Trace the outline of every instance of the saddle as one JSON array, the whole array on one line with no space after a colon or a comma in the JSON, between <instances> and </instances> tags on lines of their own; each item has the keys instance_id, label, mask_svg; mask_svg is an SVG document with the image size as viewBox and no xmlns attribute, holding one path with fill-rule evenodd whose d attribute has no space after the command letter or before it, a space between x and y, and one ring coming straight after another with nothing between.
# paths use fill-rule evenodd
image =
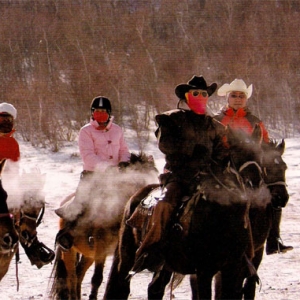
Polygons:
<instances>
[{"instance_id":1,"label":"saddle","mask_svg":"<svg viewBox=\"0 0 300 300\"><path fill-rule=\"evenodd\" d=\"M163 186L158 188L154 189L143 199L141 201L130 218L126 222L126 224L141 231L143 237L147 232L149 228L151 218L153 214L154 209L158 202L163 200L166 191ZM177 231L181 231L185 236L188 232L190 222L193 211L193 207L195 206L195 202L199 198L192 196L193 197L185 196L174 211L174 216L171 221L171 229ZM193 199L193 201L189 200Z\"/></svg>"},{"instance_id":2,"label":"saddle","mask_svg":"<svg viewBox=\"0 0 300 300\"><path fill-rule=\"evenodd\" d=\"M142 199L140 203L136 208L132 215L126 222L126 224L130 226L139 230L145 231L149 222L151 216L152 216L154 208L157 204L159 200L160 201L164 199L165 190L161 187L159 187L154 189L143 199Z\"/></svg>"}]
</instances>

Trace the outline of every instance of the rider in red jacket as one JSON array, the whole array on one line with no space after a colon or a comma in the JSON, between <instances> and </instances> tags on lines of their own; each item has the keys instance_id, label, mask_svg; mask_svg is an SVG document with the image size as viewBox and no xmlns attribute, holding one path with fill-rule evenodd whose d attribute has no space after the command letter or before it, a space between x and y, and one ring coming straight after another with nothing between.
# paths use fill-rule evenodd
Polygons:
<instances>
[{"instance_id":1,"label":"rider in red jacket","mask_svg":"<svg viewBox=\"0 0 300 300\"><path fill-rule=\"evenodd\" d=\"M262 130L264 142L269 143L269 138L268 133L262 121L251 113L247 106L247 102L252 94L252 84L248 87L242 79L235 79L229 84L227 83L220 87L217 93L220 96L225 96L228 103L214 118L223 124L228 125L234 130L241 130L250 135L255 127L255 124L259 124ZM274 207L273 220L272 225L267 242L266 249L267 255L279 252L284 253L294 248L291 246L286 246L279 242L280 238L280 228L279 228L282 210L281 207Z\"/></svg>"}]
</instances>

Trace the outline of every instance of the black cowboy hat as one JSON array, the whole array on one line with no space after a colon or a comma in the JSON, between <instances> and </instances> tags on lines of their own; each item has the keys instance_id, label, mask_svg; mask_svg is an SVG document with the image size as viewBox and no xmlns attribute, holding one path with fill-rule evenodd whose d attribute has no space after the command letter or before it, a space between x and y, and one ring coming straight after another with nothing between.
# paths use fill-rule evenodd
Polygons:
<instances>
[{"instance_id":1,"label":"black cowboy hat","mask_svg":"<svg viewBox=\"0 0 300 300\"><path fill-rule=\"evenodd\" d=\"M207 84L203 76L196 76L194 75L188 82L187 84L182 84L178 85L175 89L175 93L178 97L180 99L185 99L185 93L192 89L197 89L206 90L209 96L211 96L217 88L217 84L215 83L213 83L209 86L207 86Z\"/></svg>"}]
</instances>

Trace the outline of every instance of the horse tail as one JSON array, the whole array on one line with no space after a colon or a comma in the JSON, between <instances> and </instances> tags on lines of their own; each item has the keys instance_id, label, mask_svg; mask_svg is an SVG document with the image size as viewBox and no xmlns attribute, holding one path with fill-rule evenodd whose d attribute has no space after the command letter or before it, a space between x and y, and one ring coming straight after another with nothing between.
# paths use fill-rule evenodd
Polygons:
<instances>
[{"instance_id":1,"label":"horse tail","mask_svg":"<svg viewBox=\"0 0 300 300\"><path fill-rule=\"evenodd\" d=\"M67 270L63 259L62 258L62 251L59 246L58 248L57 246L56 255L56 256L51 273L48 286L52 285L51 286L49 291L49 295L50 299L67 299L69 298L68 294L67 277Z\"/></svg>"}]
</instances>

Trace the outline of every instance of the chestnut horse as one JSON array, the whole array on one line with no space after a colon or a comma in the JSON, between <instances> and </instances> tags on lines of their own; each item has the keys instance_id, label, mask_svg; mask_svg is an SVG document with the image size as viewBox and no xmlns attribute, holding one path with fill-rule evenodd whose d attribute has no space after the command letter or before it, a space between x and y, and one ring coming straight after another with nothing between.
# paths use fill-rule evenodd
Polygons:
<instances>
[{"instance_id":1,"label":"chestnut horse","mask_svg":"<svg viewBox=\"0 0 300 300\"><path fill-rule=\"evenodd\" d=\"M2 185L2 181L0 179L0 282L7 272L11 261L18 248L18 234L15 228L14 223L13 216L9 212L6 201L7 199L7 194Z\"/></svg>"},{"instance_id":2,"label":"chestnut horse","mask_svg":"<svg viewBox=\"0 0 300 300\"><path fill-rule=\"evenodd\" d=\"M18 234L15 228L14 224L13 215L9 212L7 202L7 197L8 197L7 193L4 189L2 184L2 180L0 177L0 282L7 272L11 261L18 248ZM6 161L4 158L0 163L0 176L4 169Z\"/></svg>"},{"instance_id":3,"label":"chestnut horse","mask_svg":"<svg viewBox=\"0 0 300 300\"><path fill-rule=\"evenodd\" d=\"M106 171L105 176L98 174L94 174L99 180L91 187L92 195L88 206L83 214L78 218L74 233L73 245L70 250L64 252L59 246L56 251L56 257L50 280L50 297L53 299L71 299L73 300L81 298L81 284L86 272L93 263L95 263L95 267L91 282L91 292L88 299L97 299L98 290L103 280L103 270L107 255L112 255L117 243L119 228L125 204L129 197L142 186L146 184L150 181L157 180L157 170L154 164L153 158L146 155L141 152L139 155L131 154L130 165L121 171L115 168ZM64 220L60 218L60 228L63 227ZM73 193L67 200L73 199L74 195Z\"/></svg>"}]
</instances>

